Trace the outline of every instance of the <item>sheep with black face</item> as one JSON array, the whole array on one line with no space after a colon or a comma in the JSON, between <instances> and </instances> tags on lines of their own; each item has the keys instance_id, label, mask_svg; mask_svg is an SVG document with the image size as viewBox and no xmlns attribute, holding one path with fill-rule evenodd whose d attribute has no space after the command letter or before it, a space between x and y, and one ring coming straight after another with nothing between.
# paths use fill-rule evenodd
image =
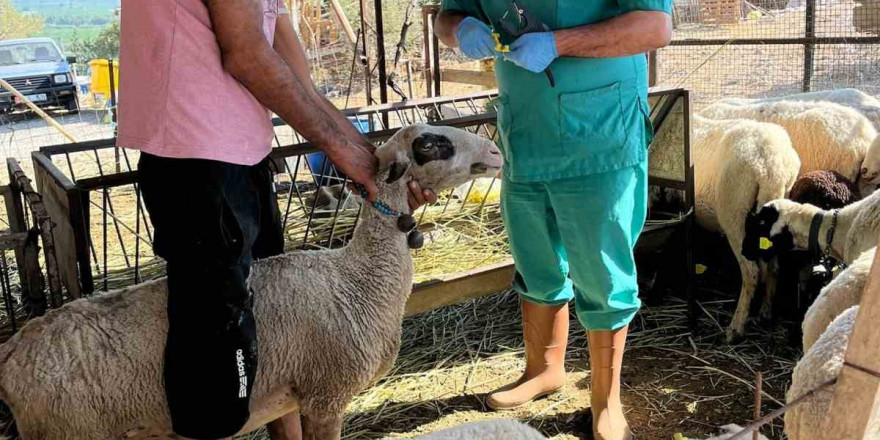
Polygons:
<instances>
[{"instance_id":1,"label":"sheep with black face","mask_svg":"<svg viewBox=\"0 0 880 440\"><path fill-rule=\"evenodd\" d=\"M293 252L256 262L249 280L257 326L260 361L254 385L250 419L242 432L251 431L289 412L301 411L305 439L339 439L344 411L353 396L384 375L394 363L400 343L401 321L412 284L413 266L405 234L398 228L397 219L366 206L351 243L341 249ZM136 438L170 438L170 424L161 377L163 352L167 331L165 278L107 294L78 300L29 322L20 332L0 347L0 398L10 406L24 440L66 440ZM435 191L451 188L474 178L495 175L502 165L501 153L491 141L455 128L415 125L403 129L375 151L379 161L379 198L395 211L405 212L408 208L406 183L410 178Z\"/></svg>"},{"instance_id":2,"label":"sheep with black face","mask_svg":"<svg viewBox=\"0 0 880 440\"><path fill-rule=\"evenodd\" d=\"M880 229L880 192L876 192L865 198L838 210L827 211L809 204L802 204L783 199L774 200L764 205L757 214L750 215L746 222L746 233L742 246L742 255L753 261L768 260L784 252L794 249L811 250L822 253L827 253L849 265L863 252L876 246Z\"/></svg>"}]
</instances>

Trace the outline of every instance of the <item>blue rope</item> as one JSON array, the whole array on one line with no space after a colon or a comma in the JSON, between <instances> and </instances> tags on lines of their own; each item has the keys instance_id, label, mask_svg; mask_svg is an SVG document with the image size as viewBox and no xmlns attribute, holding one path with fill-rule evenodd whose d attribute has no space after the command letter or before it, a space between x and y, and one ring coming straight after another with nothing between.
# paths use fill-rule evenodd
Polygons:
<instances>
[{"instance_id":1,"label":"blue rope","mask_svg":"<svg viewBox=\"0 0 880 440\"><path fill-rule=\"evenodd\" d=\"M399 217L403 214L393 209L385 203L378 199L371 203L371 206L385 216L394 217ZM368 194L364 186L360 184L356 184L356 187L360 193L361 197L365 200L368 200Z\"/></svg>"}]
</instances>

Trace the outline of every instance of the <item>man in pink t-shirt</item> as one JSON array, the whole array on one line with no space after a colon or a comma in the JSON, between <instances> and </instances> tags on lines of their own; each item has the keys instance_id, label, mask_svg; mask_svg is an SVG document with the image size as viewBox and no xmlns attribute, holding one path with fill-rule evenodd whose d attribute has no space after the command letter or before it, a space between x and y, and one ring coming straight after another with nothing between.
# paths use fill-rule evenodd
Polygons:
<instances>
[{"instance_id":1,"label":"man in pink t-shirt","mask_svg":"<svg viewBox=\"0 0 880 440\"><path fill-rule=\"evenodd\" d=\"M168 328L163 377L174 432L189 439L226 439L239 431L250 417L249 405L257 364L256 326L246 282L253 260L282 252L283 236L268 156L273 135L270 110L323 151L340 171L367 188L370 198L376 197L374 147L313 85L304 53L281 0L122 0L120 63L121 67L118 146L141 150L138 181L154 227L154 251L168 262ZM299 437L298 414L269 425L273 440ZM412 184L410 199L415 206L435 197Z\"/></svg>"}]
</instances>

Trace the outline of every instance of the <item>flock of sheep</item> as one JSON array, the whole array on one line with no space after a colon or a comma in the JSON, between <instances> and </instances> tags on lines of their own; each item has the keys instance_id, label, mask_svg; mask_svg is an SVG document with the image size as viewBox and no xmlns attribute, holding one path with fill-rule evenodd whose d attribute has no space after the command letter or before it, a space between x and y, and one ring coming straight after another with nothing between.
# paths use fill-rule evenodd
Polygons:
<instances>
[{"instance_id":1,"label":"flock of sheep","mask_svg":"<svg viewBox=\"0 0 880 440\"><path fill-rule=\"evenodd\" d=\"M808 249L832 255L848 265L820 293L802 323L804 356L795 369L788 397L791 401L838 374L880 232L880 192L872 192L880 179L880 102L856 90L847 89L766 100L722 100L693 116L692 149L695 163L696 219L705 228L725 234L737 259L743 278L737 310L728 331L731 338L742 334L753 293L762 279L767 289L762 313L769 316L778 259L791 249ZM257 262L249 282L255 297L260 359L248 432L290 411L301 411L305 439L339 439L345 407L353 397L388 372L397 357L404 307L412 287L412 262L406 239L393 219L367 208L350 245L341 249L291 253ZM165 280L160 280L74 302L32 321L0 348L0 398L11 408L23 440L65 440L125 438L172 438L161 378L163 346L167 332ZM407 209L405 178L389 176L388 169L406 169L406 175L435 190L450 189L476 178L493 176L500 166L497 147L482 137L452 128L415 125L402 129L376 151L380 162L380 198L396 210ZM818 439L833 390L829 389L786 414L786 432L792 440ZM541 438L537 432L513 423L496 421L433 434L425 438ZM455 147L453 155L424 163L413 160L415 140L423 137L448 139ZM665 135L682 131L667 127Z\"/></svg>"},{"instance_id":2,"label":"flock of sheep","mask_svg":"<svg viewBox=\"0 0 880 440\"><path fill-rule=\"evenodd\" d=\"M838 375L880 234L880 191L874 192L880 180L880 102L858 90L846 89L759 100L726 99L711 105L692 117L692 148L695 172L696 220L702 227L725 234L743 275L738 306L728 330L728 340L742 335L756 287L761 280L765 287L761 316L769 318L779 260L792 250L808 250L817 255L829 255L847 265L820 293L808 310L802 324L804 357L796 364L787 398L790 402ZM821 391L786 414L785 429L790 440L823 439L822 429L833 393L833 387ZM880 419L874 423L880 436ZM666 135L682 131L673 127Z\"/></svg>"}]
</instances>

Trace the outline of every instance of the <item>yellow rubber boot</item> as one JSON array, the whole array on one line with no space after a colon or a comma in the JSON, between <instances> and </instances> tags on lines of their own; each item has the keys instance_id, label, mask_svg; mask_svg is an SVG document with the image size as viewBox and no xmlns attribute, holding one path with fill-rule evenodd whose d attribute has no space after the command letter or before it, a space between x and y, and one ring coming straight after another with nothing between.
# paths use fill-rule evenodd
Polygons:
<instances>
[{"instance_id":1,"label":"yellow rubber boot","mask_svg":"<svg viewBox=\"0 0 880 440\"><path fill-rule=\"evenodd\" d=\"M516 408L537 399L557 392L563 388L565 377L564 362L568 336L569 320L568 304L556 306L544 306L521 300L522 316L526 363L525 372L518 380L495 391L488 396L487 405L494 410L504 410Z\"/></svg>"},{"instance_id":2,"label":"yellow rubber boot","mask_svg":"<svg viewBox=\"0 0 880 440\"><path fill-rule=\"evenodd\" d=\"M591 405L594 440L632 440L632 434L624 415L620 395L620 377L628 326L614 331L589 331L588 335L591 369Z\"/></svg>"}]
</instances>

